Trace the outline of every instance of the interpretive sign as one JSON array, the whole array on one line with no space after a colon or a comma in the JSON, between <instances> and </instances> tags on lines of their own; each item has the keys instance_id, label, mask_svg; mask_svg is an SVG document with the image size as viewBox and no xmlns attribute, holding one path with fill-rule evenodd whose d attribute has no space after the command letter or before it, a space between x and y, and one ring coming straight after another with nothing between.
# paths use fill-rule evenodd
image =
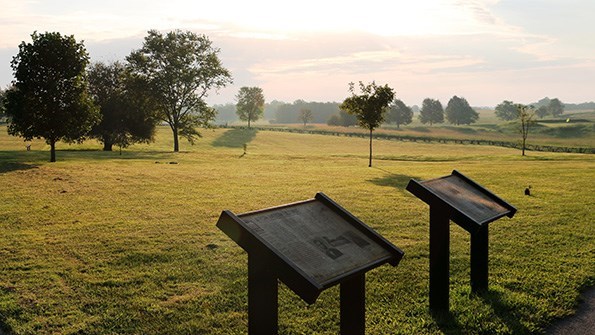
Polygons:
<instances>
[{"instance_id":1,"label":"interpretive sign","mask_svg":"<svg viewBox=\"0 0 595 335\"><path fill-rule=\"evenodd\" d=\"M411 179L406 189L425 202L430 205L430 308L434 310L448 310L449 298L449 224L451 220L471 233L471 285L473 293L487 290L488 284L488 223L498 219L504 216L513 217L517 209L454 169L451 175L420 182Z\"/></svg>"},{"instance_id":2,"label":"interpretive sign","mask_svg":"<svg viewBox=\"0 0 595 335\"><path fill-rule=\"evenodd\" d=\"M411 180L406 189L430 205L443 205L448 208L454 222L470 232L473 232L481 226L505 216L511 217L517 212L515 208L462 174L455 170L450 175L422 182Z\"/></svg>"},{"instance_id":3,"label":"interpretive sign","mask_svg":"<svg viewBox=\"0 0 595 335\"><path fill-rule=\"evenodd\" d=\"M396 267L404 253L321 192L315 198L299 202L252 212L236 215L229 211L223 211L217 224L219 228L248 252L249 266L260 271L249 272L249 276L260 277L262 282L263 272L269 272L270 286L275 285L277 277L308 303L314 303L321 292L334 285L341 284L341 322L342 334L363 334L365 306L364 301L364 273L387 262ZM276 324L276 313L273 320L262 315L251 318L251 313L254 306L249 294L249 331L260 334L267 334ZM276 299L276 287L265 290L275 290L275 294L265 293L255 293L255 300L262 301L262 294L269 294L271 299ZM263 328L256 328L253 318L262 318L262 322L271 324ZM268 309L277 309L276 301L268 305ZM249 278L249 292L253 279ZM259 255L257 260L252 255ZM351 287L348 291L343 286Z\"/></svg>"}]
</instances>

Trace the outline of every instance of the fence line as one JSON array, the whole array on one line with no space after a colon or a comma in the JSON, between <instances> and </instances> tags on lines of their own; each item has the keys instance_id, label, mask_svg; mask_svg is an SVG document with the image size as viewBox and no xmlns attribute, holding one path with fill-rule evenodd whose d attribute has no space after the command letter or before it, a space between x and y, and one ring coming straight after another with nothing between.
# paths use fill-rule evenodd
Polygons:
<instances>
[{"instance_id":1,"label":"fence line","mask_svg":"<svg viewBox=\"0 0 595 335\"><path fill-rule=\"evenodd\" d=\"M379 133L372 136L377 139L400 141L419 142L430 143L434 142L441 143L467 144L478 145L487 145L521 149L521 144L516 142L475 139L460 139L424 136L402 135ZM279 127L268 127L258 126L253 128L259 130L306 134L326 135L365 138L369 138L369 134L356 132L345 132L328 130L312 129L287 128ZM595 148L585 147L569 147L544 145L526 144L526 150L548 152L572 153L595 154ZM240 126L220 126L223 128L243 129L246 127Z\"/></svg>"}]
</instances>

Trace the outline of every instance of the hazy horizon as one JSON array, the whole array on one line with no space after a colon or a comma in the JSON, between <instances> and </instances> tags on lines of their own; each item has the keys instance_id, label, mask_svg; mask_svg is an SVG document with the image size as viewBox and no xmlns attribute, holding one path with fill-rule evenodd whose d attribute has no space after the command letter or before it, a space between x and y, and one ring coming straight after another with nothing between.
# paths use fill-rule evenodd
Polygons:
<instances>
[{"instance_id":1,"label":"hazy horizon","mask_svg":"<svg viewBox=\"0 0 595 335\"><path fill-rule=\"evenodd\" d=\"M590 21L590 14L595 12L595 1L506 1L488 0L428 1L404 4L392 1L367 1L363 7L361 2L343 1L284 3L277 1L257 1L237 3L230 1L202 4L184 0L156 1L66 1L0 1L0 87L5 87L13 80L10 62L22 41L29 42L32 31L57 31L84 41L93 62L123 60L132 50L140 48L148 29L167 31L174 29L188 30L207 35L220 50L221 63L232 72L235 82L218 93L211 92L207 101L212 104L233 103L235 95L241 86L258 86L263 88L267 102L274 100L290 102L300 99L307 101L338 102L348 96L348 83L360 81L387 84L395 89L397 97L409 105L420 105L425 97L438 99L444 104L454 95L466 98L472 106L494 106L506 99L527 104L546 97L557 98L568 104L595 101L593 79L595 75L595 26Z\"/></svg>"}]
</instances>

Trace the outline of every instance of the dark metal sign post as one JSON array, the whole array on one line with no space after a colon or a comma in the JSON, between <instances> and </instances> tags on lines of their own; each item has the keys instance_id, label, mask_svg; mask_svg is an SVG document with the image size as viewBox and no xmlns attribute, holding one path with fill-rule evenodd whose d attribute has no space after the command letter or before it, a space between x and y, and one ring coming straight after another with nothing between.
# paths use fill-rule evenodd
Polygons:
<instances>
[{"instance_id":1,"label":"dark metal sign post","mask_svg":"<svg viewBox=\"0 0 595 335\"><path fill-rule=\"evenodd\" d=\"M419 182L411 179L406 189L425 202L430 206L430 280L429 295L430 309L434 311L449 311L449 224L451 220L469 232L471 237L470 249L471 285L472 292L479 293L488 289L488 224L504 216L513 217L517 209L459 172L455 170L450 175L435 179Z\"/></svg>"},{"instance_id":2,"label":"dark metal sign post","mask_svg":"<svg viewBox=\"0 0 595 335\"><path fill-rule=\"evenodd\" d=\"M273 335L278 333L278 280L280 280L305 301L310 304L314 303L322 291L336 285L340 285L340 335L365 335L365 273L370 270L386 263L396 266L400 261L404 253L343 208L322 193L317 193L314 199L237 215L227 210L221 213L217 226L248 253L248 334L253 335Z\"/></svg>"}]
</instances>

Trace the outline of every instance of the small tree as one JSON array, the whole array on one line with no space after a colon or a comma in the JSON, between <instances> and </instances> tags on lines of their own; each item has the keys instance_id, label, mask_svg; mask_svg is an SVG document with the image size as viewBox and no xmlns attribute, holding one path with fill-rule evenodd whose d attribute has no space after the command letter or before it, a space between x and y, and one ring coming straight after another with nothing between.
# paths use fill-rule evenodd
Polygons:
<instances>
[{"instance_id":1,"label":"small tree","mask_svg":"<svg viewBox=\"0 0 595 335\"><path fill-rule=\"evenodd\" d=\"M211 122L215 119L216 111L207 105L204 100L211 89L219 89L232 82L231 75L229 71L223 67L218 57L219 49L213 47L208 37L204 35L198 35L189 31L183 32L178 30L170 32L164 35L155 30L150 30L145 38L142 48L131 53L127 58L131 74L144 81L145 88L154 99L156 108L160 119L169 125L172 131L174 143L174 152L179 152L179 136L183 136L192 144L200 134L195 128L200 127L209 127Z\"/></svg>"},{"instance_id":2,"label":"small tree","mask_svg":"<svg viewBox=\"0 0 595 335\"><path fill-rule=\"evenodd\" d=\"M104 144L103 151L112 151L113 144L117 144L121 148L126 147L134 143L149 143L153 138L154 132L157 121L154 101L146 93L141 82L128 74L123 64L116 62L110 64L98 63L92 64L88 71L90 91L96 103L100 108L102 119L91 131L91 136L96 138Z\"/></svg>"},{"instance_id":3,"label":"small tree","mask_svg":"<svg viewBox=\"0 0 595 335\"><path fill-rule=\"evenodd\" d=\"M511 101L506 100L499 104L495 107L495 115L502 120L506 121L510 121L515 120L518 116L518 110L516 105Z\"/></svg>"},{"instance_id":4,"label":"small tree","mask_svg":"<svg viewBox=\"0 0 595 335\"><path fill-rule=\"evenodd\" d=\"M401 125L406 125L412 123L413 113L412 109L404 104L404 102L399 99L395 99L391 105L389 110L386 116L386 121L391 123L395 123L398 129Z\"/></svg>"},{"instance_id":5,"label":"small tree","mask_svg":"<svg viewBox=\"0 0 595 335\"><path fill-rule=\"evenodd\" d=\"M432 98L427 98L423 100L422 106L419 117L420 121L424 124L429 123L431 127L435 123L444 123L444 111L442 105L439 100L431 99Z\"/></svg>"},{"instance_id":6,"label":"small tree","mask_svg":"<svg viewBox=\"0 0 595 335\"><path fill-rule=\"evenodd\" d=\"M520 124L518 125L520 126L519 130L522 136L522 156L525 156L526 142L529 132L531 127L534 123L535 110L534 110L533 106L528 106L520 104L516 104L517 112L517 117Z\"/></svg>"},{"instance_id":7,"label":"small tree","mask_svg":"<svg viewBox=\"0 0 595 335\"><path fill-rule=\"evenodd\" d=\"M298 119L300 121L304 124L304 128L305 128L307 123L312 121L313 117L312 111L310 109L302 108L301 110L300 108L300 113Z\"/></svg>"},{"instance_id":8,"label":"small tree","mask_svg":"<svg viewBox=\"0 0 595 335\"><path fill-rule=\"evenodd\" d=\"M248 129L251 125L251 121L256 121L263 115L264 111L265 98L263 92L262 88L256 87L241 87L236 97L237 101L236 107L236 111L241 121L248 121Z\"/></svg>"},{"instance_id":9,"label":"small tree","mask_svg":"<svg viewBox=\"0 0 595 335\"><path fill-rule=\"evenodd\" d=\"M32 43L22 42L19 46L19 52L12 60L11 65L15 79L14 89L8 90L6 111L10 119L8 130L9 134L23 137L27 140L43 137L50 146L50 162L56 162L55 143L61 140L68 142L82 142L93 125L99 121L100 115L88 93L85 69L89 62L89 57L82 43L77 43L73 36L64 36L56 32L40 34L35 32L31 35Z\"/></svg>"},{"instance_id":10,"label":"small tree","mask_svg":"<svg viewBox=\"0 0 595 335\"><path fill-rule=\"evenodd\" d=\"M353 82L349 84L349 90L351 93L351 97L346 98L340 106L341 109L357 117L358 123L361 127L369 130L370 137L369 154L369 167L372 167L372 140L373 130L381 125L384 120L384 115L394 97L394 90L387 85L382 86L378 86L373 82L365 86L360 80L359 85L360 95L356 94Z\"/></svg>"},{"instance_id":11,"label":"small tree","mask_svg":"<svg viewBox=\"0 0 595 335\"><path fill-rule=\"evenodd\" d=\"M561 101L557 98L553 98L555 99L551 99L547 107L550 114L555 117L559 117L564 111L564 106Z\"/></svg>"},{"instance_id":12,"label":"small tree","mask_svg":"<svg viewBox=\"0 0 595 335\"><path fill-rule=\"evenodd\" d=\"M449 101L445 110L446 118L449 123L457 125L464 124L468 125L477 121L479 115L469 104L465 98L460 98L454 95Z\"/></svg>"}]
</instances>

